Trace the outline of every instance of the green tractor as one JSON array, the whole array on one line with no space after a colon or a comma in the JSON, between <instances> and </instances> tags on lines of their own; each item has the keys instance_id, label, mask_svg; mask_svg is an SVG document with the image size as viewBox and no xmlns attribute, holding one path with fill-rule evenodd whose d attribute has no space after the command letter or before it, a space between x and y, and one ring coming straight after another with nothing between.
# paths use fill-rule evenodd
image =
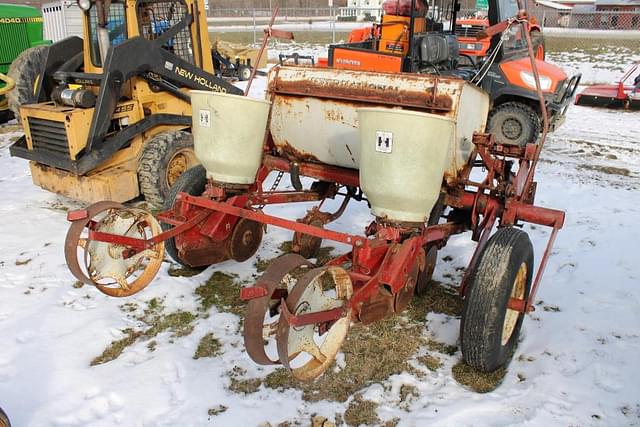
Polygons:
<instances>
[{"instance_id":1,"label":"green tractor","mask_svg":"<svg viewBox=\"0 0 640 427\"><path fill-rule=\"evenodd\" d=\"M43 18L39 10L29 6L10 4L0 4L0 45L0 73L7 75L12 62L27 60L20 56L23 51L32 47L51 44L51 42L43 39ZM14 113L10 110L6 96L0 95L0 123L4 123L14 117ZM4 82L0 82L0 88L4 87Z\"/></svg>"}]
</instances>

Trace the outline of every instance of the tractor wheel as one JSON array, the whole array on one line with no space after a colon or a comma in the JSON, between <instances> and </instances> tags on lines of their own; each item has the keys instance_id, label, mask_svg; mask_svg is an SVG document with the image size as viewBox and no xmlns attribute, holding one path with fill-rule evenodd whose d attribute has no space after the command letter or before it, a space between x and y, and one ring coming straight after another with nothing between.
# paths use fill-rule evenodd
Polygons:
<instances>
[{"instance_id":1,"label":"tractor wheel","mask_svg":"<svg viewBox=\"0 0 640 427\"><path fill-rule=\"evenodd\" d=\"M238 77L240 81L244 81L249 80L252 71L251 68L245 65L240 65L238 69Z\"/></svg>"},{"instance_id":2,"label":"tractor wheel","mask_svg":"<svg viewBox=\"0 0 640 427\"><path fill-rule=\"evenodd\" d=\"M201 165L196 165L183 173L175 182L172 186L168 195L166 197L162 209L164 211L172 209L177 195L182 192L195 196L199 196L205 191L206 181L206 169ZM179 257L174 238L171 238L165 241L165 250L173 260L186 267L193 269L193 267L186 266ZM161 223L162 231L166 231L172 228L171 224Z\"/></svg>"},{"instance_id":3,"label":"tractor wheel","mask_svg":"<svg viewBox=\"0 0 640 427\"><path fill-rule=\"evenodd\" d=\"M532 46L536 59L544 61L546 56L545 41L543 36L540 31L535 30L530 32L531 42L532 40Z\"/></svg>"},{"instance_id":4,"label":"tractor wheel","mask_svg":"<svg viewBox=\"0 0 640 427\"><path fill-rule=\"evenodd\" d=\"M532 278L533 256L533 247L527 234L519 229L509 227L500 229L490 238L481 254L466 293L461 321L461 346L464 359L467 364L482 372L491 372L509 363L517 345L524 314L508 307L509 298L528 299Z\"/></svg>"},{"instance_id":5,"label":"tractor wheel","mask_svg":"<svg viewBox=\"0 0 640 427\"><path fill-rule=\"evenodd\" d=\"M2 124L6 123L12 119L14 118L13 112L11 110L7 109L3 110L0 110L0 124Z\"/></svg>"},{"instance_id":6,"label":"tractor wheel","mask_svg":"<svg viewBox=\"0 0 640 427\"><path fill-rule=\"evenodd\" d=\"M39 82L39 76L41 71L45 64L47 56L49 50L49 46L35 46L24 51L12 62L7 75L16 82L13 90L9 91L6 95L9 107L16 119L20 122L19 107L23 105L37 103L38 101L36 94Z\"/></svg>"},{"instance_id":7,"label":"tractor wheel","mask_svg":"<svg viewBox=\"0 0 640 427\"><path fill-rule=\"evenodd\" d=\"M425 254L425 268L419 272L415 289L415 293L417 296L421 296L425 295L431 283L437 261L438 249L436 245L426 245L423 247ZM445 210L445 207L442 196L436 203L431 212L427 224L428 226L437 225Z\"/></svg>"},{"instance_id":8,"label":"tractor wheel","mask_svg":"<svg viewBox=\"0 0 640 427\"><path fill-rule=\"evenodd\" d=\"M182 174L190 168L198 164L193 148L192 134L182 131L173 131L157 134L145 144L138 168L138 176L141 193L149 203L155 206L162 206L173 185Z\"/></svg>"},{"instance_id":9,"label":"tractor wheel","mask_svg":"<svg viewBox=\"0 0 640 427\"><path fill-rule=\"evenodd\" d=\"M528 143L535 143L541 130L540 118L534 109L527 105L519 102L507 102L498 106L491 111L488 122L488 130L494 137L497 143L508 145L516 145L523 147Z\"/></svg>"}]
</instances>

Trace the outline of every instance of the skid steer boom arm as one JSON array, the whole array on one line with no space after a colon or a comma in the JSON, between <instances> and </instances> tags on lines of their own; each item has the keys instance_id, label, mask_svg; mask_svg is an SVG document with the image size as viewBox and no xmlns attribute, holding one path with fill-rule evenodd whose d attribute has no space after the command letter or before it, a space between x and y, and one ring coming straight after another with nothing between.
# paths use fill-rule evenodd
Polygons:
<instances>
[{"instance_id":1,"label":"skid steer boom arm","mask_svg":"<svg viewBox=\"0 0 640 427\"><path fill-rule=\"evenodd\" d=\"M192 22L192 16L188 13L180 22L169 29L155 40L148 40L142 37L133 37L116 46L111 47L108 52L103 70L102 80L93 117L86 148L87 152L104 144L109 125L119 99L123 84L133 77L144 75L151 72L179 85L193 89L214 91L242 95L242 91L229 83L197 67L162 47L164 44Z\"/></svg>"},{"instance_id":2,"label":"skid steer boom arm","mask_svg":"<svg viewBox=\"0 0 640 427\"><path fill-rule=\"evenodd\" d=\"M181 88L222 92L231 94L242 95L242 90L187 61L166 48L170 40L193 23L193 16L187 13L180 21L152 40L139 36L133 37L117 45L110 45L101 73L77 72L82 58L82 40L76 37L64 40L51 46L46 65L40 74L47 77L45 84L38 85L38 90L50 92L59 83L100 86L85 148L77 159L73 160L66 155L56 155L28 149L24 136L10 147L11 155L24 158L82 175L92 170L111 157L139 134L160 125L174 125L187 127L191 125L191 117L177 114L152 114L114 134L109 136L109 128L125 83L135 77L143 78L152 85L170 93L181 100L190 102L190 95Z\"/></svg>"}]
</instances>

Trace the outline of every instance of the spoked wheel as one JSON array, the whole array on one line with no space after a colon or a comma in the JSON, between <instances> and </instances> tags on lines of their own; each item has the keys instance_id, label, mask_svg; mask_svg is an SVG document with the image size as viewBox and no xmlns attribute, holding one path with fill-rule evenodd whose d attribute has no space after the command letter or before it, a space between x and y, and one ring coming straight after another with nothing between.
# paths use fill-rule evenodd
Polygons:
<instances>
[{"instance_id":1,"label":"spoked wheel","mask_svg":"<svg viewBox=\"0 0 640 427\"><path fill-rule=\"evenodd\" d=\"M125 208L119 204L111 202L99 202L87 208L88 215L85 219L74 221L67 234L65 242L65 258L71 271L77 279L84 283L96 286L101 292L114 297L121 297L133 295L148 285L155 276L161 265L164 253L164 243L158 243L152 248L131 255L128 247L123 245L92 240L89 235L89 229L99 232L141 239L148 239L161 233L160 225L151 214L141 209Z\"/></svg>"},{"instance_id":2,"label":"spoked wheel","mask_svg":"<svg viewBox=\"0 0 640 427\"><path fill-rule=\"evenodd\" d=\"M345 307L353 292L352 284L348 274L344 269L334 266L329 266L311 270L298 280L286 300L287 309L292 314L297 316L306 315L328 310L345 308L339 318L333 321L296 327L290 325L285 316L281 316L278 323L277 338L277 345L280 361L298 380L312 380L324 373L333 362L345 339L351 323L352 311Z\"/></svg>"},{"instance_id":3,"label":"spoked wheel","mask_svg":"<svg viewBox=\"0 0 640 427\"><path fill-rule=\"evenodd\" d=\"M286 254L272 262L268 268L257 281L256 286L264 288L266 292L265 296L250 300L247 306L244 319L244 343L248 354L254 362L263 365L280 364L277 356L273 358L267 355L267 347L273 344L279 320L278 308L282 297L288 295L288 283L293 283L290 272L299 268L308 268L312 265L298 254Z\"/></svg>"},{"instance_id":4,"label":"spoked wheel","mask_svg":"<svg viewBox=\"0 0 640 427\"><path fill-rule=\"evenodd\" d=\"M533 247L526 233L514 228L501 228L489 239L479 259L465 299L460 332L463 356L467 364L483 372L490 372L508 364L515 350L524 317L524 313L508 308L510 298L525 300L529 297L532 278Z\"/></svg>"}]
</instances>

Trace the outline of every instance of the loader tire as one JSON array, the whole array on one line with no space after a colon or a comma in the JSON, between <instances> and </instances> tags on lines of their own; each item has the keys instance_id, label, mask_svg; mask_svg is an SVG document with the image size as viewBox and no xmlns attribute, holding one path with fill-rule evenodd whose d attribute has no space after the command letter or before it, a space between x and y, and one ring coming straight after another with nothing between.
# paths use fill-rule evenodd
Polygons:
<instances>
[{"instance_id":1,"label":"loader tire","mask_svg":"<svg viewBox=\"0 0 640 427\"><path fill-rule=\"evenodd\" d=\"M14 118L13 112L11 110L7 109L5 110L0 110L0 124L2 124L6 123L12 119Z\"/></svg>"},{"instance_id":2,"label":"loader tire","mask_svg":"<svg viewBox=\"0 0 640 427\"><path fill-rule=\"evenodd\" d=\"M527 299L530 291L533 265L533 247L527 234L519 229L509 227L499 229L489 240L481 254L466 293L461 321L460 339L463 358L468 365L482 372L491 372L509 363L517 346L520 331L524 317L523 313L507 308L509 298Z\"/></svg>"},{"instance_id":3,"label":"loader tire","mask_svg":"<svg viewBox=\"0 0 640 427\"><path fill-rule=\"evenodd\" d=\"M153 137L145 144L138 168L138 176L140 191L147 202L156 207L163 206L165 199L169 193L172 186L182 174L190 168L198 164L193 148L193 139L190 133L182 131L172 131L158 134Z\"/></svg>"},{"instance_id":4,"label":"loader tire","mask_svg":"<svg viewBox=\"0 0 640 427\"><path fill-rule=\"evenodd\" d=\"M534 109L524 103L516 102L508 102L499 105L490 112L488 123L488 130L494 137L497 143L508 145L516 145L523 147L528 143L535 143L541 130L541 124L539 116Z\"/></svg>"},{"instance_id":5,"label":"loader tire","mask_svg":"<svg viewBox=\"0 0 640 427\"><path fill-rule=\"evenodd\" d=\"M19 108L23 105L36 103L38 102L37 93L38 85L43 83L39 79L40 72L45 64L50 46L35 46L24 51L12 62L7 75L15 81L15 88L6 94L9 108L13 113L20 124Z\"/></svg>"},{"instance_id":6,"label":"loader tire","mask_svg":"<svg viewBox=\"0 0 640 427\"><path fill-rule=\"evenodd\" d=\"M162 209L164 211L172 209L177 195L182 192L195 196L199 196L205 191L206 181L206 169L201 165L196 165L186 171L179 177L171 188L169 193L165 199ZM192 269L198 269L186 265L179 257L174 238L171 238L165 241L165 250L173 260L185 267ZM160 223L164 232L169 230L174 226L164 223Z\"/></svg>"}]
</instances>

